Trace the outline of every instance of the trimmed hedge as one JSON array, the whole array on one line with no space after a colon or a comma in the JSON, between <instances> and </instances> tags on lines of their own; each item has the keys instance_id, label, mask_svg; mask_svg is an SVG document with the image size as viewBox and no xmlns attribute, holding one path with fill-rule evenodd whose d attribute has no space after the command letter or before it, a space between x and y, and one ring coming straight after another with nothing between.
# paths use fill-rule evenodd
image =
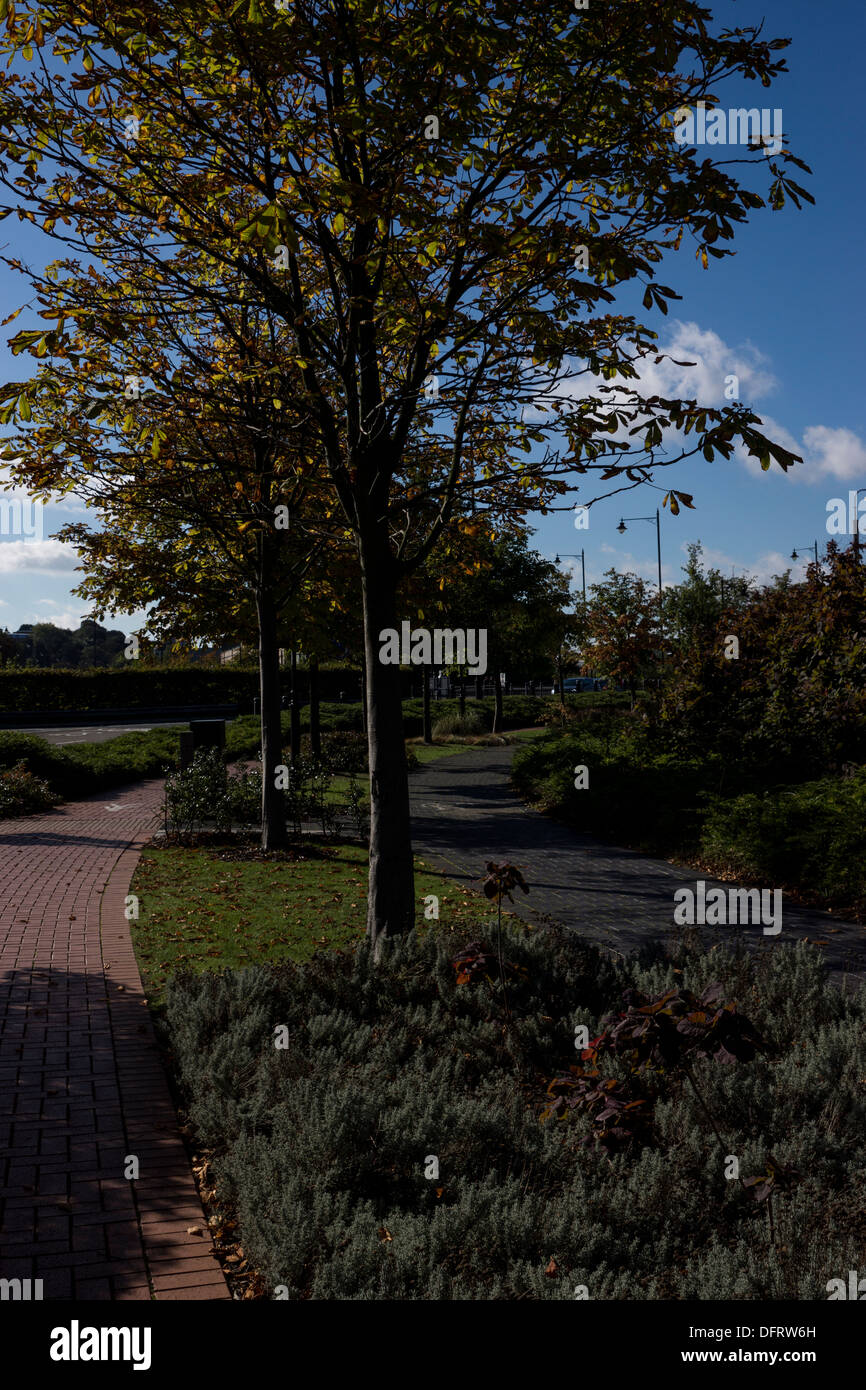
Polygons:
<instances>
[{"instance_id":1,"label":"trimmed hedge","mask_svg":"<svg viewBox=\"0 0 866 1390\"><path fill-rule=\"evenodd\" d=\"M246 1257L262 1274L270 1298L281 1285L293 1299L572 1299L581 1284L592 1299L825 1299L826 1282L861 1264L866 1198L862 1181L866 1058L866 989L849 1001L825 984L822 964L806 946L775 948L750 963L725 952L682 952L676 962L648 947L640 961L617 964L569 934L505 935L512 1027L504 1027L497 979L458 984L453 958L463 942L416 934L394 942L378 968L367 951L321 953L308 964L176 976L168 987L165 1016L168 1044L198 1141L209 1150L220 1202L235 1218ZM652 994L673 985L699 991L716 979L771 1044L772 1053L725 1066L703 1057L692 1060L693 1073L719 1124L721 1148L691 1088L674 1073L658 1074L650 1138L612 1156L589 1145L590 1118L540 1121L547 1081L569 1068L577 1023L597 1033L600 1014L622 1007L622 991L631 985ZM740 1156L742 1176L765 1173L768 1153L800 1173L792 1191L774 1198L775 1241L770 1245L765 1211L739 1183L725 1180L726 1152ZM278 1027L285 1026L288 1047L274 1047ZM439 1174L425 1177L435 1156Z\"/></svg>"},{"instance_id":2,"label":"trimmed hedge","mask_svg":"<svg viewBox=\"0 0 866 1390\"><path fill-rule=\"evenodd\" d=\"M259 678L256 668L194 666L190 667L146 666L130 661L119 668L82 670L72 669L0 669L0 714L21 712L82 711L232 704L251 712L259 691ZM320 701L344 708L349 697L360 706L361 670L342 666L322 666L319 673ZM406 702L421 721L420 674L417 669L400 669L402 691ZM299 698L306 702L309 697L309 672L300 666L296 679ZM511 696L512 702L525 699L527 712L545 706L544 698ZM290 673L286 666L282 671L283 695L289 696ZM434 709L457 702L433 700ZM492 713L492 696L482 702ZM471 682L466 702L477 704L471 697ZM539 722L534 715L526 722Z\"/></svg>"},{"instance_id":3,"label":"trimmed hedge","mask_svg":"<svg viewBox=\"0 0 866 1390\"><path fill-rule=\"evenodd\" d=\"M0 669L0 713L101 710L232 704L251 712L259 691L259 676L256 667L194 665L190 667L149 666L129 661L121 667L108 669ZM319 679L320 699L338 703L340 694L361 700L361 672L353 667L320 667ZM402 670L403 693L408 697L418 690L418 671ZM308 670L300 666L296 680L300 698L308 700ZM288 695L290 684L289 668L282 668L283 694Z\"/></svg>"},{"instance_id":4,"label":"trimmed hedge","mask_svg":"<svg viewBox=\"0 0 866 1390\"><path fill-rule=\"evenodd\" d=\"M237 704L250 709L258 688L258 675L252 670L208 668L145 667L129 661L122 668L87 670L0 670L0 712L35 711L85 711L184 705Z\"/></svg>"},{"instance_id":5,"label":"trimmed hedge","mask_svg":"<svg viewBox=\"0 0 866 1390\"><path fill-rule=\"evenodd\" d=\"M0 731L0 769L10 769L22 761L31 773L45 781L53 793L64 799L81 798L112 787L162 775L177 764L179 756L179 729L164 727L146 732L126 733L105 742L59 747L33 735Z\"/></svg>"}]
</instances>

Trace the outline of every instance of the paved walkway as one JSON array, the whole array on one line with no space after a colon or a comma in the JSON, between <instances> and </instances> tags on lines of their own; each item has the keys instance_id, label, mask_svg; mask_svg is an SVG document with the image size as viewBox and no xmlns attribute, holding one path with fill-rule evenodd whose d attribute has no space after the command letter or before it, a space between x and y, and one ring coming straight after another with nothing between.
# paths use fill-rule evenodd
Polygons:
<instances>
[{"instance_id":1,"label":"paved walkway","mask_svg":"<svg viewBox=\"0 0 866 1390\"><path fill-rule=\"evenodd\" d=\"M147 782L62 807L47 815L0 823L0 1198L0 1279L42 1279L44 1299L206 1299L230 1297L209 1237L157 1049L123 910L141 845L152 835L161 798L161 782ZM124 1176L128 1155L138 1158L140 1176L134 1182Z\"/></svg>"},{"instance_id":2,"label":"paved walkway","mask_svg":"<svg viewBox=\"0 0 866 1390\"><path fill-rule=\"evenodd\" d=\"M531 888L528 897L517 891L513 910L528 920L545 916L616 952L625 955L650 938L673 939L674 890L694 886L701 877L710 886L731 887L691 869L610 845L572 830L528 809L508 785L514 745L443 758L425 765L410 776L413 846L417 855L468 886L478 886L488 860L508 860L520 866ZM747 926L742 930L747 945L773 950L778 944L808 938L827 960L833 981L840 986L866 978L866 927L841 921L828 913L799 908L784 898L781 934L765 937L760 927ZM730 937L731 927L704 926L699 930L707 943Z\"/></svg>"}]
</instances>

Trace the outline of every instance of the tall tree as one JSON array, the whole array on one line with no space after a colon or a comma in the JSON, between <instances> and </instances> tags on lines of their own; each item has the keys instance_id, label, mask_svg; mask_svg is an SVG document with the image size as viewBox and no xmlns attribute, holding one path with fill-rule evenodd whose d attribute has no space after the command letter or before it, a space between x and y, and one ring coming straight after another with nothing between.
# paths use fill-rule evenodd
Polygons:
<instances>
[{"instance_id":1,"label":"tall tree","mask_svg":"<svg viewBox=\"0 0 866 1390\"><path fill-rule=\"evenodd\" d=\"M270 849L286 842L285 815L274 771L282 759L279 653L280 614L297 594L315 552L321 548L328 508L321 495L326 478L307 447L303 415L293 409L279 321L244 302L243 284L208 304L213 285L200 257L188 255L173 270L176 283L166 287L166 259L128 266L122 282L69 261L56 263L35 279L44 316L58 325L48 333L21 329L10 342L14 354L28 353L40 362L31 381L5 384L0 421L16 420L21 432L5 447L15 471L44 496L73 489L98 511L99 527L76 523L63 529L60 538L74 542L91 566L80 592L96 600L99 613L156 605L156 622L191 639L214 635L213 617L234 613L242 629L251 606L259 655L263 775L262 844ZM302 518L311 496L317 496L318 533L314 537Z\"/></svg>"},{"instance_id":2,"label":"tall tree","mask_svg":"<svg viewBox=\"0 0 866 1390\"><path fill-rule=\"evenodd\" d=\"M509 531L494 538L481 532L470 536L472 564L453 565L442 593L442 609L447 626L462 624L487 630L487 670L493 675L495 705L494 732L502 728L502 690L498 672L519 667L527 673L542 676L550 675L552 654L559 649L567 628L570 596L568 579L556 567L530 548L525 533Z\"/></svg>"},{"instance_id":3,"label":"tall tree","mask_svg":"<svg viewBox=\"0 0 866 1390\"><path fill-rule=\"evenodd\" d=\"M785 65L756 28L711 32L712 14L694 0L608 0L577 13L568 0L541 9L512 0L404 0L299 0L291 7L244 0L225 15L199 0L143 0L118 8L60 0L35 15L9 6L5 44L13 63L0 77L0 173L23 216L108 264L116 276L145 243L205 252L222 278L242 277L254 301L278 312L294 340L293 357L327 468L358 550L364 610L371 787L369 934L374 943L412 927L415 905L398 671L378 660L379 631L395 626L398 583L430 554L470 496L505 514L553 505L579 477L593 471L637 485L659 467L696 453L729 457L739 441L767 467L796 458L758 432L759 418L739 403L719 411L634 390L640 358L655 352L655 333L629 315L599 312L619 284L640 278L646 307L664 310L674 291L655 283L655 265L688 235L705 266L763 198L737 183L729 161L701 156L673 138L673 113L700 100L713 104L721 81L742 76L769 85ZM788 174L789 150L766 159L771 207L807 196ZM661 454L671 428L692 439ZM48 45L56 57L36 63L34 49Z\"/></svg>"},{"instance_id":4,"label":"tall tree","mask_svg":"<svg viewBox=\"0 0 866 1390\"><path fill-rule=\"evenodd\" d=\"M657 597L646 580L633 574L620 574L612 569L607 571L602 582L591 586L586 618L589 651L594 670L626 686L629 690L633 706L638 683L657 672L660 658Z\"/></svg>"},{"instance_id":5,"label":"tall tree","mask_svg":"<svg viewBox=\"0 0 866 1390\"><path fill-rule=\"evenodd\" d=\"M674 646L662 702L663 734L667 743L692 754L715 750L728 765L745 760L766 769L776 764L782 777L795 765L799 775L838 772L844 763L866 757L866 645L861 622L866 593L866 572L851 548L842 551L831 541L821 562L810 564L804 581L793 583L789 571L768 585L738 595L718 613L716 621L699 627L692 639Z\"/></svg>"}]
</instances>

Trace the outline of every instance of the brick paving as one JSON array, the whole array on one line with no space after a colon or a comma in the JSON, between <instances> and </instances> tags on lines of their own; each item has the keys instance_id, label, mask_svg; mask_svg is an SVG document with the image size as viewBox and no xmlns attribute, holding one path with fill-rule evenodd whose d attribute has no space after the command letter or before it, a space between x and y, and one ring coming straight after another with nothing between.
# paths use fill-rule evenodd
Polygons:
<instances>
[{"instance_id":1,"label":"brick paving","mask_svg":"<svg viewBox=\"0 0 866 1390\"><path fill-rule=\"evenodd\" d=\"M149 1017L123 909L139 852L156 827L162 783L147 782L64 806L48 815L0 823L0 1248L0 1279L41 1279L46 1300L198 1300L230 1297L213 1248L181 1138ZM530 811L511 790L508 776L514 747L476 750L428 764L411 777L414 849L442 873L477 888L487 859L508 859L522 866L532 891L514 907L527 920L555 920L606 948L624 955L651 938L669 939L673 932L673 892L702 878L697 871L603 844ZM806 937L823 953L835 984L853 986L866 978L866 929L785 901L782 934L773 938L746 927L745 943L763 950ZM128 1154L138 1157L141 1176L132 1182L123 1175ZM705 940L723 940L730 927L703 927Z\"/></svg>"},{"instance_id":2,"label":"brick paving","mask_svg":"<svg viewBox=\"0 0 866 1390\"><path fill-rule=\"evenodd\" d=\"M672 940L674 932L674 891L704 879L706 886L732 887L696 870L606 844L561 825L526 807L510 787L509 774L514 745L450 756L425 765L410 776L413 848L428 864L470 887L478 888L487 860L508 860L520 866L531 888L528 898L518 892L512 910L527 920L553 919L598 945L625 956L649 939ZM747 948L772 950L784 943L807 938L826 958L832 982L841 988L855 987L866 978L866 927L841 921L829 913L802 908L783 897L782 930L778 936L764 936L760 926L746 925L742 930ZM731 938L732 927L705 925L697 930L708 945Z\"/></svg>"},{"instance_id":3,"label":"brick paving","mask_svg":"<svg viewBox=\"0 0 866 1390\"><path fill-rule=\"evenodd\" d=\"M44 816L0 822L0 1214L0 1278L42 1279L45 1300L228 1299L181 1137L149 1017L125 914L126 898L140 849L155 829L162 784L153 780L66 805ZM139 1158L138 1180L123 1176L129 1155Z\"/></svg>"}]
</instances>

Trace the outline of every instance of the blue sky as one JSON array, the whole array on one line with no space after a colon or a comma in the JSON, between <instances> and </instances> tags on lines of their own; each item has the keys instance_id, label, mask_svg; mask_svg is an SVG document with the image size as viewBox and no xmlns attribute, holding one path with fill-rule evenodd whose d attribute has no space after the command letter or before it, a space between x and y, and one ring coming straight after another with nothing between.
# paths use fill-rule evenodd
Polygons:
<instances>
[{"instance_id":1,"label":"blue sky","mask_svg":"<svg viewBox=\"0 0 866 1390\"><path fill-rule=\"evenodd\" d=\"M659 472L657 482L694 494L696 510L662 514L663 581L677 582L688 542L700 539L710 563L764 580L787 567L803 573L789 558L792 549L826 541L827 501L866 485L866 411L863 382L863 311L864 145L861 128L862 57L866 35L866 9L860 0L835 0L825 8L809 0L706 0L718 21L741 26L765 20L765 36L793 39L785 55L790 71L768 90L753 82L718 88L721 107L782 107L788 146L814 170L811 178L793 171L815 198L818 206L756 212L732 244L738 253L703 270L686 244L659 269L658 279L684 296L672 304L667 320L655 313L644 318L659 334L660 346L699 365L686 375L663 369L657 384L714 405L724 404L724 377L735 372L740 378L740 397L765 419L766 432L805 458L787 476L775 465L768 475L743 460L692 460ZM48 538L58 527L80 513L53 506L44 511L44 540L8 536L0 524L0 627L42 620L75 627L88 608L74 594L76 556ZM547 556L585 549L588 585L612 567L656 579L656 527L636 521L622 537L615 530L621 516L653 515L662 495L646 487L592 506L588 530L576 530L568 513L540 519L533 544ZM37 260L40 235L9 218L0 226L0 244ZM5 382L25 375L27 358L13 358L4 344L22 323L22 319L0 331L0 373ZM23 301L26 283L0 266L2 318ZM111 623L128 632L139 625L142 615L119 616ZM45 238L45 262L62 253Z\"/></svg>"}]
</instances>

